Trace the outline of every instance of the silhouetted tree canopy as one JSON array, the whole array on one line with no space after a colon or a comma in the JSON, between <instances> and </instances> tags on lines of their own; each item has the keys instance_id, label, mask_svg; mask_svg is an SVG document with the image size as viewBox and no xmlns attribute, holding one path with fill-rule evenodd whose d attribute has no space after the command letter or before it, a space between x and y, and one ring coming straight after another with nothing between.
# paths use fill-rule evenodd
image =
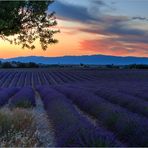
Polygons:
<instances>
[{"instance_id":1,"label":"silhouetted tree canopy","mask_svg":"<svg viewBox=\"0 0 148 148\"><path fill-rule=\"evenodd\" d=\"M10 41L10 43L19 44L17 45L21 44L23 48L27 47L28 48L33 49L35 48L34 44L33 44L36 39L39 39L41 44L42 49L46 51L48 44L57 43L57 40L53 38L53 35L59 31L54 29L53 30L53 26L57 25L56 19L53 11L50 15L48 11L47 13L48 7L53 1L54 0L34 1L27 0L21 1L4 1L0 0L0 36L2 39ZM10 36L14 36L12 40L8 37Z\"/></svg>"}]
</instances>

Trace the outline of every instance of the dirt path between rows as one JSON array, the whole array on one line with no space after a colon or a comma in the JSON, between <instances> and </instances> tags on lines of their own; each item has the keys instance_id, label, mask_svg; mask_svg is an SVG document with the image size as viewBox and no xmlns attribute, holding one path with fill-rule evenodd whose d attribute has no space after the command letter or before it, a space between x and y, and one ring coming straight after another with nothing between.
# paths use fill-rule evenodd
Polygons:
<instances>
[{"instance_id":1,"label":"dirt path between rows","mask_svg":"<svg viewBox=\"0 0 148 148\"><path fill-rule=\"evenodd\" d=\"M37 134L42 147L53 147L55 146L54 133L50 124L50 122L47 115L45 110L44 107L44 106L40 97L40 96L37 91L35 91L36 97L36 106L33 110L34 119L36 124L36 129L37 127L38 134Z\"/></svg>"}]
</instances>

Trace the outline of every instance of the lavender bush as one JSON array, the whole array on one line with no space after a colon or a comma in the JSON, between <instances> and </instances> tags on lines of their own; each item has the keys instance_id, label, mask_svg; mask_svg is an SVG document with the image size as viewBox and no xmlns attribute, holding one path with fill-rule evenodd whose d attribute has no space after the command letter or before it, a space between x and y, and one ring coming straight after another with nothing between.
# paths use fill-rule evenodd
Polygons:
<instances>
[{"instance_id":1,"label":"lavender bush","mask_svg":"<svg viewBox=\"0 0 148 148\"><path fill-rule=\"evenodd\" d=\"M21 74L18 80L17 85L19 87L23 87L25 84L26 72L21 72Z\"/></svg>"},{"instance_id":2,"label":"lavender bush","mask_svg":"<svg viewBox=\"0 0 148 148\"><path fill-rule=\"evenodd\" d=\"M11 74L12 73L6 72L6 73L1 79L0 84L1 88L5 82Z\"/></svg>"},{"instance_id":3,"label":"lavender bush","mask_svg":"<svg viewBox=\"0 0 148 148\"><path fill-rule=\"evenodd\" d=\"M131 95L123 93L118 92L116 91L105 89L100 89L95 92L98 96L100 96L113 103L118 104L128 109L133 112L142 114L143 115L147 117L148 117L148 102L140 99Z\"/></svg>"},{"instance_id":4,"label":"lavender bush","mask_svg":"<svg viewBox=\"0 0 148 148\"><path fill-rule=\"evenodd\" d=\"M139 98L141 100L142 99L146 101L148 101L148 94L147 89L143 90L140 89L140 91L137 86L137 90L129 88L128 89L126 88L122 88L120 91L120 92L132 95Z\"/></svg>"},{"instance_id":5,"label":"lavender bush","mask_svg":"<svg viewBox=\"0 0 148 148\"><path fill-rule=\"evenodd\" d=\"M1 90L0 93L0 107L8 103L9 98L15 94L19 89L17 88L9 88L5 89L5 88Z\"/></svg>"},{"instance_id":6,"label":"lavender bush","mask_svg":"<svg viewBox=\"0 0 148 148\"><path fill-rule=\"evenodd\" d=\"M3 87L9 87L7 86L11 85L11 83L15 75L15 73L13 73L8 77L7 78L3 84Z\"/></svg>"},{"instance_id":7,"label":"lavender bush","mask_svg":"<svg viewBox=\"0 0 148 148\"><path fill-rule=\"evenodd\" d=\"M26 76L26 86L31 86L32 84L32 73L30 72L28 72Z\"/></svg>"},{"instance_id":8,"label":"lavender bush","mask_svg":"<svg viewBox=\"0 0 148 148\"><path fill-rule=\"evenodd\" d=\"M117 105L111 103L107 101L102 98L95 95L82 89L70 88L71 87L57 86L59 87L54 87L58 90L63 93L70 99L81 109L94 117L105 126L109 129L113 131L119 136L121 140L126 141L129 145L130 146L148 146L148 119L146 118L131 112ZM138 139L136 138L139 137Z\"/></svg>"},{"instance_id":9,"label":"lavender bush","mask_svg":"<svg viewBox=\"0 0 148 148\"><path fill-rule=\"evenodd\" d=\"M63 95L54 90L49 87L41 87L37 89L40 93L43 99L44 104L48 114L50 120L55 131L56 140L57 146L67 146L65 147L72 146L100 146L121 146L120 142L118 142L115 138L113 134L102 129L103 128L96 127L77 111L70 100L69 100Z\"/></svg>"},{"instance_id":10,"label":"lavender bush","mask_svg":"<svg viewBox=\"0 0 148 148\"><path fill-rule=\"evenodd\" d=\"M26 88L23 88L11 98L9 103L11 107L22 107L26 108L35 106L35 95L33 89L29 87L24 87Z\"/></svg>"},{"instance_id":11,"label":"lavender bush","mask_svg":"<svg viewBox=\"0 0 148 148\"><path fill-rule=\"evenodd\" d=\"M11 86L9 85L11 87L16 87L18 83L19 78L20 80L21 73L17 72L14 78L13 79Z\"/></svg>"}]
</instances>

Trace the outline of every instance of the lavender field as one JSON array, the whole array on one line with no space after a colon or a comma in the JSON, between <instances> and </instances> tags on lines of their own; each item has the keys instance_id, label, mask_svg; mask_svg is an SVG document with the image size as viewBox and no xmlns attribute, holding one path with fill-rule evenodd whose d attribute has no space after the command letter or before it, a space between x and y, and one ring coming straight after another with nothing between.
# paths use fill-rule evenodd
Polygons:
<instances>
[{"instance_id":1,"label":"lavender field","mask_svg":"<svg viewBox=\"0 0 148 148\"><path fill-rule=\"evenodd\" d=\"M94 147L129 146L148 147L148 70L108 70L73 68L51 68L49 69L1 69L0 72L0 146L27 146L32 147L41 146L46 147L51 146L66 147L70 146L85 147Z\"/></svg>"}]
</instances>

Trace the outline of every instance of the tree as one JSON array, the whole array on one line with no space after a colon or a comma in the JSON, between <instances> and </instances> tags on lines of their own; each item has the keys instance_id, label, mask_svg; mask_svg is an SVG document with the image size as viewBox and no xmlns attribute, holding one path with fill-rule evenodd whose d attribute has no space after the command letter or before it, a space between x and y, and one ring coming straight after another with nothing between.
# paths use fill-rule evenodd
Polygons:
<instances>
[{"instance_id":1,"label":"tree","mask_svg":"<svg viewBox=\"0 0 148 148\"><path fill-rule=\"evenodd\" d=\"M12 68L12 66L10 62L5 62L3 63L2 63L1 67L4 68Z\"/></svg>"},{"instance_id":2,"label":"tree","mask_svg":"<svg viewBox=\"0 0 148 148\"><path fill-rule=\"evenodd\" d=\"M29 0L19 1L4 1L0 0L0 37L5 40L7 40L11 43L17 44L21 44L23 48L28 47L26 48L34 49L35 47L33 44L37 38L38 40L39 38L42 49L46 51L48 44L56 43L58 42L57 40L53 38L53 35L58 32L60 32L58 30L54 30L53 27L57 25L56 19L54 14L56 13L52 12L52 13L47 12L48 7L53 1L54 0L34 1ZM10 39L9 36L13 36L13 39Z\"/></svg>"}]
</instances>

